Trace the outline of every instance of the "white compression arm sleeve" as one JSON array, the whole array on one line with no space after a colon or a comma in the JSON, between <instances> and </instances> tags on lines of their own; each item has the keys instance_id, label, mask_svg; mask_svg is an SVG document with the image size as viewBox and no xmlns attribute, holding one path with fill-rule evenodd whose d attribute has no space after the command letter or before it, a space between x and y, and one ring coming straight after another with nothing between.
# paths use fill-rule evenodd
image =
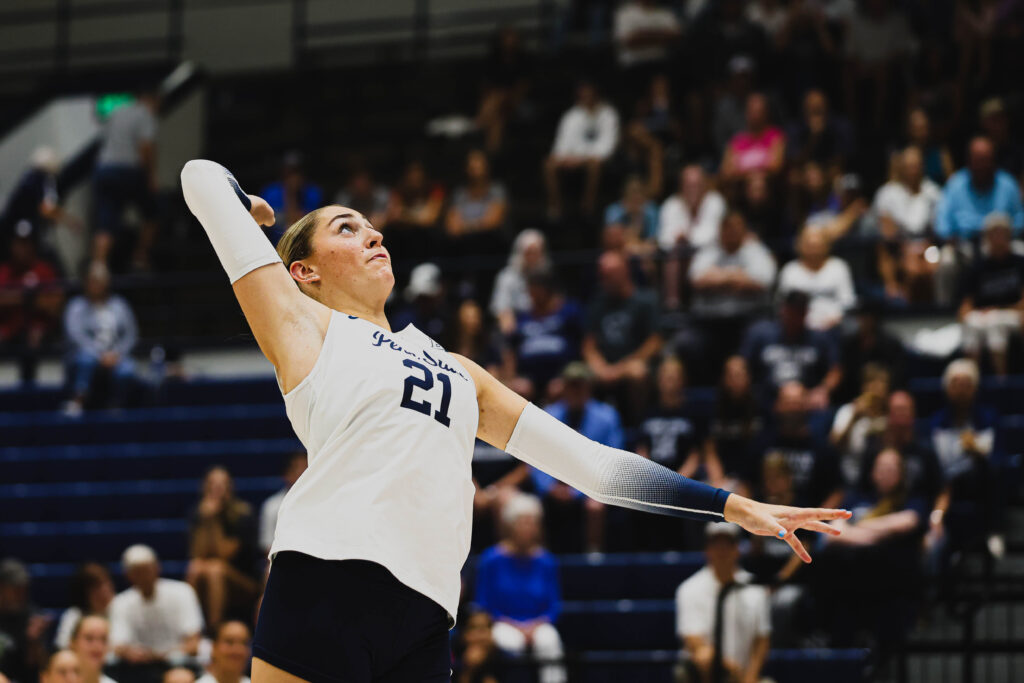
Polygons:
<instances>
[{"instance_id":1,"label":"white compression arm sleeve","mask_svg":"<svg viewBox=\"0 0 1024 683\"><path fill-rule=\"evenodd\" d=\"M507 452L558 479L600 502L644 511L711 521L722 521L729 492L689 479L638 455L602 445L585 437L530 402L525 408L506 447Z\"/></svg>"},{"instance_id":2,"label":"white compression arm sleeve","mask_svg":"<svg viewBox=\"0 0 1024 683\"><path fill-rule=\"evenodd\" d=\"M206 160L192 160L187 162L181 172L182 189L186 203L207 233L217 255L232 284L249 272L264 265L281 262L281 258L250 214L242 202L248 200L229 171L219 164Z\"/></svg>"}]
</instances>

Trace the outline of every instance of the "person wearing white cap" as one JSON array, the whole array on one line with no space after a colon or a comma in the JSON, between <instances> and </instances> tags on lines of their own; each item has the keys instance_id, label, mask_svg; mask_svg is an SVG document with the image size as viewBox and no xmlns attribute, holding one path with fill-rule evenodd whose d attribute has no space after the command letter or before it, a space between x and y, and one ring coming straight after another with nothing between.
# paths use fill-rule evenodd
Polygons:
<instances>
[{"instance_id":1,"label":"person wearing white cap","mask_svg":"<svg viewBox=\"0 0 1024 683\"><path fill-rule=\"evenodd\" d=\"M707 523L705 553L708 564L681 584L676 592L677 632L693 666L697 669L702 680L718 680L739 683L757 683L763 680L760 673L768 654L771 629L769 597L765 588L751 585L752 575L739 568L739 526L725 522ZM718 666L724 671L720 678L713 678Z\"/></svg>"},{"instance_id":2,"label":"person wearing white cap","mask_svg":"<svg viewBox=\"0 0 1024 683\"><path fill-rule=\"evenodd\" d=\"M139 544L128 547L122 555L122 568L132 587L118 594L110 605L111 645L114 653L123 662L129 665L175 664L187 661L196 656L203 624L202 612L195 591L188 583L160 577L160 566L156 554L150 547Z\"/></svg>"},{"instance_id":3,"label":"person wearing white cap","mask_svg":"<svg viewBox=\"0 0 1024 683\"><path fill-rule=\"evenodd\" d=\"M50 147L42 146L34 150L29 160L29 167L21 177L8 196L6 204L0 212L0 235L6 241L16 225L22 221L28 221L34 231L34 243L49 260L53 260L54 254L42 237L54 223L61 223L77 231L82 229L82 220L62 209L58 190L57 175L60 169L60 161L55 151Z\"/></svg>"},{"instance_id":4,"label":"person wearing white cap","mask_svg":"<svg viewBox=\"0 0 1024 683\"><path fill-rule=\"evenodd\" d=\"M274 249L258 226L274 224L274 212L262 198L245 194L227 168L206 160L191 160L181 172L184 198L210 239L260 347L274 366L289 419L308 453L309 468L287 494L280 511L271 552L272 561L253 642L253 682L285 683L294 679L439 683L451 679L449 629L454 626L461 588L460 571L469 551L473 509L472 454L477 437L536 467L601 503L695 519L735 521L754 533L782 538L807 562L811 559L794 533L801 528L835 534L825 521L849 517L846 511L769 506L689 479L634 454L592 441L518 395L469 358L450 351L412 324L394 332L384 309L396 281L382 236L360 212L334 204L309 213L289 228Z\"/></svg>"},{"instance_id":5,"label":"person wearing white cap","mask_svg":"<svg viewBox=\"0 0 1024 683\"><path fill-rule=\"evenodd\" d=\"M1011 334L1020 333L1024 311L1024 256L1012 251L1012 228L1010 216L1002 213L991 213L983 223L984 255L974 265L965 279L959 315L962 325L964 351L977 361L983 349L988 351L995 374L1005 376L1008 372L1007 351Z\"/></svg>"}]
</instances>

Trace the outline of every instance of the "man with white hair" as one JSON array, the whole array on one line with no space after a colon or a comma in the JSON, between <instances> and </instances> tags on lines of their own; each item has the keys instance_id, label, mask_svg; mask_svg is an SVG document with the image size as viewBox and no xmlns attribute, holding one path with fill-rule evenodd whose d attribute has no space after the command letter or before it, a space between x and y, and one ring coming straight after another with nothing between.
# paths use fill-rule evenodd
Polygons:
<instances>
[{"instance_id":1,"label":"man with white hair","mask_svg":"<svg viewBox=\"0 0 1024 683\"><path fill-rule=\"evenodd\" d=\"M1012 221L1006 213L992 213L985 219L983 230L985 249L984 256L977 261L965 278L959 315L963 328L963 345L965 352L977 361L984 346L989 353L995 373L1001 377L1008 373L1007 354L1010 336L1019 332L1024 311L1024 255L1012 253Z\"/></svg>"},{"instance_id":2,"label":"man with white hair","mask_svg":"<svg viewBox=\"0 0 1024 683\"><path fill-rule=\"evenodd\" d=\"M194 589L187 583L160 577L160 566L155 552L146 545L132 545L122 555L122 564L125 575L133 586L115 597L110 606L111 633L110 638L114 653L127 665L181 664L196 656L203 625L202 611Z\"/></svg>"},{"instance_id":3,"label":"man with white hair","mask_svg":"<svg viewBox=\"0 0 1024 683\"><path fill-rule=\"evenodd\" d=\"M739 568L739 525L723 522L712 522L707 525L705 552L708 564L680 585L676 592L677 632L701 680L743 683L757 683L763 680L760 673L768 654L771 629L769 597L765 588L751 584L752 575Z\"/></svg>"}]
</instances>

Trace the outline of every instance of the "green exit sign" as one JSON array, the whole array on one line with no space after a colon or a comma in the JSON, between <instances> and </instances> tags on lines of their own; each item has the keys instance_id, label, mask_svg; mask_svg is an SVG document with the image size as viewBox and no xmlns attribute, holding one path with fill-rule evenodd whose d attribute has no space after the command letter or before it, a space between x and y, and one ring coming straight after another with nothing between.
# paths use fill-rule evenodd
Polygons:
<instances>
[{"instance_id":1,"label":"green exit sign","mask_svg":"<svg viewBox=\"0 0 1024 683\"><path fill-rule=\"evenodd\" d=\"M135 96L127 93L110 93L101 95L96 100L96 112L97 116L101 121L106 119L113 111L122 107L135 101Z\"/></svg>"}]
</instances>

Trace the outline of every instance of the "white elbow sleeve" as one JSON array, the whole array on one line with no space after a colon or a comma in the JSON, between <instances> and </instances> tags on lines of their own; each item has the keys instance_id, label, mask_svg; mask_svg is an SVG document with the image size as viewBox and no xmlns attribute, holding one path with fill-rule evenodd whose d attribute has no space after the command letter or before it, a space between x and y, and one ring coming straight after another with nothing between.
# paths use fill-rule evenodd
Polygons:
<instances>
[{"instance_id":1,"label":"white elbow sleeve","mask_svg":"<svg viewBox=\"0 0 1024 683\"><path fill-rule=\"evenodd\" d=\"M509 453L601 502L655 513L721 522L728 492L687 478L638 455L599 444L578 433L532 403L527 405L519 419L506 448Z\"/></svg>"},{"instance_id":2,"label":"white elbow sleeve","mask_svg":"<svg viewBox=\"0 0 1024 683\"><path fill-rule=\"evenodd\" d=\"M281 262L281 258L241 201L240 196L244 197L231 173L221 165L207 160L191 160L185 164L181 172L182 191L187 205L205 230L222 265L232 284L249 272L265 265Z\"/></svg>"}]
</instances>

